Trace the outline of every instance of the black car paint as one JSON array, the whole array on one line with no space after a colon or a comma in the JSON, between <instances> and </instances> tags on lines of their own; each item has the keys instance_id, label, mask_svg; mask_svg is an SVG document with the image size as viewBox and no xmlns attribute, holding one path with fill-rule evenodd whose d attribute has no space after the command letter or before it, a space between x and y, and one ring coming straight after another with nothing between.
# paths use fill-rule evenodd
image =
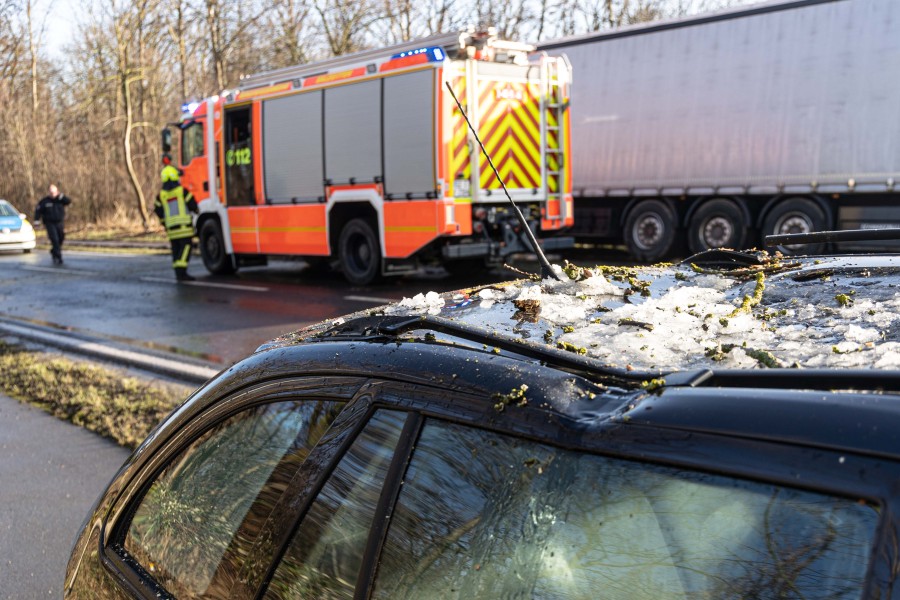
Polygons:
<instances>
[{"instance_id":1,"label":"black car paint","mask_svg":"<svg viewBox=\"0 0 900 600\"><path fill-rule=\"evenodd\" d=\"M93 511L70 559L66 589L86 585L82 577L111 577L116 584L96 582L110 598L125 597L121 591L110 591L120 585L138 597L157 597L160 592L112 548L127 509L171 457L214 424L249 404L288 397L325 397L351 401L304 465L296 486L283 496L279 519L268 521L253 550L256 556L279 556L313 497L375 407L386 406L568 448L782 484L866 501L880 506L883 516L865 598L900 597L893 585L900 563L895 544L900 537L897 503L900 496L900 449L891 434L900 430L896 396L816 392L817 403L804 394L733 388L672 388L650 395L632 382L631 389L624 388L618 373L608 375L612 387L600 386L596 374L591 380L503 349L502 353L412 337L388 341L384 336L335 336L304 344L278 343L225 371L174 411L131 456ZM272 571L261 577L264 565L246 565L234 597L258 597ZM494 396L524 385L528 386L528 404L498 410ZM367 575L372 576L383 531L373 528L366 557ZM847 409L856 405L870 409L859 427L849 421ZM106 574L80 572L96 550ZM387 511L401 479L395 476L378 510ZM415 420L409 421L402 446L408 450L415 444ZM408 459L398 450L393 473ZM873 453L872 438L880 440Z\"/></svg>"}]
</instances>

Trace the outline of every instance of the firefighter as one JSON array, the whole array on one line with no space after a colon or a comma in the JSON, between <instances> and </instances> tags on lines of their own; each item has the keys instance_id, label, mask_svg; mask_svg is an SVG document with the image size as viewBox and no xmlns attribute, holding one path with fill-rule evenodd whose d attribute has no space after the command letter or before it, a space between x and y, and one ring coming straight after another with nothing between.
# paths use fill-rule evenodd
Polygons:
<instances>
[{"instance_id":1,"label":"firefighter","mask_svg":"<svg viewBox=\"0 0 900 600\"><path fill-rule=\"evenodd\" d=\"M191 217L188 211L198 214L198 206L191 193L184 190L180 183L180 171L172 165L168 156L164 156L163 160L164 166L160 173L162 188L157 197L154 208L155 213L163 223L171 244L173 259L173 265L177 281L190 281L196 279L187 273L187 269L194 230Z\"/></svg>"}]
</instances>

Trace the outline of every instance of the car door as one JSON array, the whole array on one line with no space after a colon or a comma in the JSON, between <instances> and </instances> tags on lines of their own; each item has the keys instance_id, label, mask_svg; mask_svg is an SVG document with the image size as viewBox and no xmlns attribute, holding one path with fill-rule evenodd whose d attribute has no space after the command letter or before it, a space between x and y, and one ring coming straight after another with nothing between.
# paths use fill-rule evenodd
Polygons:
<instances>
[{"instance_id":1,"label":"car door","mask_svg":"<svg viewBox=\"0 0 900 600\"><path fill-rule=\"evenodd\" d=\"M473 403L465 414L465 397L439 407L435 401L416 406L408 396L401 404L383 405L375 396L362 429L345 439L348 448L319 484L307 488L294 506L297 521L267 524L280 533L273 555L280 557L256 590L266 598L724 598L770 597L837 598L890 597L896 560L891 545L897 530L892 485L900 471L895 463L851 454L752 440L647 428L600 427L589 436L573 422L568 432L544 420L543 433L533 411L526 408L489 419ZM838 471L833 466L849 462L854 469ZM415 389L415 399L424 400L428 393Z\"/></svg>"},{"instance_id":2,"label":"car door","mask_svg":"<svg viewBox=\"0 0 900 600\"><path fill-rule=\"evenodd\" d=\"M110 487L116 498L99 533L92 534L90 542L100 545L100 560L84 560L68 590L70 598L116 598L130 596L150 598L228 598L236 576L247 563L258 533L298 469L364 381L356 378L295 378L259 384L221 398L185 422L168 440L136 454L131 460L143 464L122 488Z\"/></svg>"}]
</instances>

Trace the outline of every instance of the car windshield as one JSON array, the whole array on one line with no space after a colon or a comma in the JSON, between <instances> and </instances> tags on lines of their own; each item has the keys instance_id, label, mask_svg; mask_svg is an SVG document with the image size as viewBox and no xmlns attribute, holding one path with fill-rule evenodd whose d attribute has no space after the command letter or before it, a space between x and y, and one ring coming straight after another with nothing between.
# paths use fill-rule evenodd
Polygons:
<instances>
[{"instance_id":1,"label":"car windshield","mask_svg":"<svg viewBox=\"0 0 900 600\"><path fill-rule=\"evenodd\" d=\"M0 216L18 216L19 214L14 207L7 202L3 201L0 201Z\"/></svg>"}]
</instances>

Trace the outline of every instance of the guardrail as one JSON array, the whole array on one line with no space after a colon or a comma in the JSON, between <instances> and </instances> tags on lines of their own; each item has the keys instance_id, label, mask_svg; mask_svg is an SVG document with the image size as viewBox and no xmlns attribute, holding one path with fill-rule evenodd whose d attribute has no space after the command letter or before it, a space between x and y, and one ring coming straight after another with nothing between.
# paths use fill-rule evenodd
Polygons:
<instances>
[{"instance_id":1,"label":"guardrail","mask_svg":"<svg viewBox=\"0 0 900 600\"><path fill-rule=\"evenodd\" d=\"M0 317L0 332L68 352L99 359L125 367L135 368L162 375L189 384L202 384L220 372L225 366L155 349L130 346L124 343L76 332L67 331L6 317Z\"/></svg>"}]
</instances>

